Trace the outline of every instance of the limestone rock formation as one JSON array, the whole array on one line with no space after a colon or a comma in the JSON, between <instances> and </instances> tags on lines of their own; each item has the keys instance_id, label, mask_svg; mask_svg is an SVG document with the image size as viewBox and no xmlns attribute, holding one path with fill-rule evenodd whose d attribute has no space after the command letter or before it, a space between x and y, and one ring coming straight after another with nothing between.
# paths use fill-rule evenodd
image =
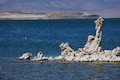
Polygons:
<instances>
[{"instance_id":1,"label":"limestone rock formation","mask_svg":"<svg viewBox=\"0 0 120 80\"><path fill-rule=\"evenodd\" d=\"M71 55L70 53L74 52L74 50L73 49L69 47L69 43L61 43L59 47L61 48L62 52L61 54L62 56ZM68 53L69 53L70 54L68 54Z\"/></svg>"},{"instance_id":2,"label":"limestone rock formation","mask_svg":"<svg viewBox=\"0 0 120 80\"><path fill-rule=\"evenodd\" d=\"M43 59L44 60L48 60L48 57L43 56L42 60Z\"/></svg>"},{"instance_id":3,"label":"limestone rock formation","mask_svg":"<svg viewBox=\"0 0 120 80\"><path fill-rule=\"evenodd\" d=\"M104 19L101 17L99 17L96 21L95 19L96 28L95 26L96 31L96 35L95 36L91 35L88 36L88 39L84 47L85 48L80 48L76 51L75 51L71 48L70 47L68 43L61 43L60 46L62 52L60 53L62 54L54 59L58 60L63 59L67 61L78 61L76 62L81 61L120 61L120 47L118 47L112 50L102 50L101 40L102 38L102 31L104 23Z\"/></svg>"},{"instance_id":4,"label":"limestone rock formation","mask_svg":"<svg viewBox=\"0 0 120 80\"><path fill-rule=\"evenodd\" d=\"M103 27L104 23L104 19L101 17L99 17L95 22L96 25L95 30L96 28L96 33L95 37L92 35L88 36L88 40L84 48L84 50L91 53L96 52L98 53L102 48L101 44L102 32Z\"/></svg>"},{"instance_id":5,"label":"limestone rock formation","mask_svg":"<svg viewBox=\"0 0 120 80\"><path fill-rule=\"evenodd\" d=\"M73 61L74 57L74 52L75 52L69 45L69 43L62 43L61 42L60 47L62 51L61 56L63 56L64 59L68 61ZM59 55L59 57L60 57L60 56Z\"/></svg>"},{"instance_id":6,"label":"limestone rock formation","mask_svg":"<svg viewBox=\"0 0 120 80\"><path fill-rule=\"evenodd\" d=\"M36 55L38 56L36 56L31 60L34 61L38 61L42 60L43 54L44 53L40 52Z\"/></svg>"},{"instance_id":7,"label":"limestone rock formation","mask_svg":"<svg viewBox=\"0 0 120 80\"><path fill-rule=\"evenodd\" d=\"M88 39L84 47L85 48L80 48L76 51L73 50L69 45L69 43L61 43L59 47L60 47L61 51L61 55L54 58L52 56L50 57L43 57L43 53L41 52L38 53L37 56L36 56L31 60L34 61L49 60L57 60L66 61L64 62L69 61L67 62L76 61L76 62L83 61L89 61L87 62L96 61L120 61L120 47L118 47L112 50L102 50L101 40L102 38L102 31L104 23L104 19L101 17L100 17L95 21L96 27L95 26L96 31L96 35L95 36L91 35L88 36ZM18 58L21 59L31 59L29 58L33 55L30 53L26 53L24 54L20 57Z\"/></svg>"},{"instance_id":8,"label":"limestone rock formation","mask_svg":"<svg viewBox=\"0 0 120 80\"><path fill-rule=\"evenodd\" d=\"M30 58L32 55L32 53L25 53L20 57L19 58L19 59L24 60L30 59Z\"/></svg>"},{"instance_id":9,"label":"limestone rock formation","mask_svg":"<svg viewBox=\"0 0 120 80\"><path fill-rule=\"evenodd\" d=\"M56 55L55 60L63 60L64 58L64 56L63 56L59 55L61 56L57 56Z\"/></svg>"},{"instance_id":10,"label":"limestone rock formation","mask_svg":"<svg viewBox=\"0 0 120 80\"><path fill-rule=\"evenodd\" d=\"M56 60L51 56L47 59L53 61L54 60Z\"/></svg>"}]
</instances>

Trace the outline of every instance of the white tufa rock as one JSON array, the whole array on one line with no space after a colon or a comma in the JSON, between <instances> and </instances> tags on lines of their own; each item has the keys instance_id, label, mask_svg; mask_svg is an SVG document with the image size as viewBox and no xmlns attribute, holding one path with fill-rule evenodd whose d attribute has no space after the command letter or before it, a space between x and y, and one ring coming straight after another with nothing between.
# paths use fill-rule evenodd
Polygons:
<instances>
[{"instance_id":1,"label":"white tufa rock","mask_svg":"<svg viewBox=\"0 0 120 80\"><path fill-rule=\"evenodd\" d=\"M47 59L51 61L54 60L56 60L51 56Z\"/></svg>"},{"instance_id":2,"label":"white tufa rock","mask_svg":"<svg viewBox=\"0 0 120 80\"><path fill-rule=\"evenodd\" d=\"M104 19L101 17L99 17L96 21L95 19L96 28L95 26L96 31L96 35L95 36L91 35L88 36L88 39L84 47L85 48L80 48L76 51L73 50L69 45L69 43L61 43L59 47L61 48L61 55L54 58L52 57L42 57L43 53L42 55L42 52L39 52L37 56L34 57L33 61L46 60L59 60L71 62L72 61L77 61L75 62L84 61L90 62L93 61L110 61L108 62L113 61L113 62L116 61L120 61L120 47L118 47L112 50L102 50L101 40L102 38L102 31L104 23ZM26 53L24 54L20 57L18 58L21 59L28 59L33 55L30 53Z\"/></svg>"},{"instance_id":3,"label":"white tufa rock","mask_svg":"<svg viewBox=\"0 0 120 80\"><path fill-rule=\"evenodd\" d=\"M19 59L24 60L30 59L30 58L32 55L32 53L25 53L20 57L19 58Z\"/></svg>"},{"instance_id":4,"label":"white tufa rock","mask_svg":"<svg viewBox=\"0 0 120 80\"><path fill-rule=\"evenodd\" d=\"M36 55L38 56L36 56L31 60L34 61L41 61L42 59L43 54L44 53L40 52Z\"/></svg>"},{"instance_id":5,"label":"white tufa rock","mask_svg":"<svg viewBox=\"0 0 120 80\"><path fill-rule=\"evenodd\" d=\"M48 57L43 56L45 57L41 58L44 60L48 60Z\"/></svg>"},{"instance_id":6,"label":"white tufa rock","mask_svg":"<svg viewBox=\"0 0 120 80\"><path fill-rule=\"evenodd\" d=\"M61 43L59 47L60 47L62 52L61 51L61 56L56 57L55 59L57 60L64 59L66 61L78 61L76 62L81 61L120 61L120 47L118 47L112 50L102 50L101 40L102 38L102 31L104 23L104 19L101 17L99 17L96 21L95 19L96 28L95 26L96 31L96 35L95 36L91 35L88 36L88 39L84 47L85 48L80 48L76 51L75 51L71 48L70 47L68 43Z\"/></svg>"},{"instance_id":7,"label":"white tufa rock","mask_svg":"<svg viewBox=\"0 0 120 80\"><path fill-rule=\"evenodd\" d=\"M65 58L62 56L58 56L54 58L56 59L54 60L61 60Z\"/></svg>"}]
</instances>

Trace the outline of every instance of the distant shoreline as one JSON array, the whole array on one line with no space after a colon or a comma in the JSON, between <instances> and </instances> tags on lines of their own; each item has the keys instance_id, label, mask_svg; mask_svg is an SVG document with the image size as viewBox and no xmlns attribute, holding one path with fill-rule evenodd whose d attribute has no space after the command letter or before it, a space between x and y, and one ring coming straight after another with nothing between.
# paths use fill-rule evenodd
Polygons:
<instances>
[{"instance_id":1,"label":"distant shoreline","mask_svg":"<svg viewBox=\"0 0 120 80\"><path fill-rule=\"evenodd\" d=\"M96 15L88 13L75 12L73 13L63 12L59 12L45 13L36 14L22 13L15 13L5 12L1 12L0 15L0 20L35 20L50 19L79 19L94 18L98 18L99 16L100 15Z\"/></svg>"}]
</instances>

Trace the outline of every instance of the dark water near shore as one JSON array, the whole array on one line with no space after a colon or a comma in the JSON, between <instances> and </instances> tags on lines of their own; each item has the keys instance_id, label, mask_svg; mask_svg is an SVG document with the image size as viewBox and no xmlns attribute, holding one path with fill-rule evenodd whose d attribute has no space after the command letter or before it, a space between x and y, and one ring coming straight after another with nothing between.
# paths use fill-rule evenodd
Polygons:
<instances>
[{"instance_id":1,"label":"dark water near shore","mask_svg":"<svg viewBox=\"0 0 120 80\"><path fill-rule=\"evenodd\" d=\"M91 35L95 35L95 27L94 20L96 19L67 19L63 20L15 20L17 21L11 20L0 21L0 80L84 80L88 79L93 80L115 80L120 79L120 63L82 63L84 62L76 63L69 63L67 64L59 62L46 62L42 63L38 62L22 61L17 60L17 58L26 52L30 52L34 54L32 55L35 56L39 51L43 51L44 56L52 56L54 57L60 55L60 51L59 47L60 43L64 42L68 42L73 49L76 50L81 47L83 47L87 40L87 36L91 34ZM120 21L119 17L114 19L105 19L105 23L103 31L102 43L103 49L112 49L117 47L118 45L120 48Z\"/></svg>"}]
</instances>

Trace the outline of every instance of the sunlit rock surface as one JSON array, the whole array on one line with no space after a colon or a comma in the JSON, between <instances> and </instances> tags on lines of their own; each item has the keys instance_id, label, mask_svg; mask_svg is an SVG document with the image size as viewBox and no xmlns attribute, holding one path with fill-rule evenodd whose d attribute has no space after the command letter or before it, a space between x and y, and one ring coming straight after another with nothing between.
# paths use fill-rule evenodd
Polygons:
<instances>
[{"instance_id":1,"label":"sunlit rock surface","mask_svg":"<svg viewBox=\"0 0 120 80\"><path fill-rule=\"evenodd\" d=\"M95 19L95 24L96 24L95 28L96 30L96 34L95 36L91 35L88 36L88 39L84 47L85 48L80 48L76 51L73 50L69 45L69 43L61 43L60 45L61 51L61 55L55 58L57 60L64 59L66 61L78 61L76 62L81 61L89 61L87 62L96 61L120 61L120 47L118 47L112 50L102 50L101 40L102 38L102 32L104 23L104 19L101 17L99 17L96 21Z\"/></svg>"},{"instance_id":2,"label":"sunlit rock surface","mask_svg":"<svg viewBox=\"0 0 120 80\"><path fill-rule=\"evenodd\" d=\"M38 61L42 60L43 54L44 53L40 52L36 55L38 56L36 56L31 60L34 61Z\"/></svg>"},{"instance_id":3,"label":"sunlit rock surface","mask_svg":"<svg viewBox=\"0 0 120 80\"><path fill-rule=\"evenodd\" d=\"M25 53L20 57L19 58L19 59L24 60L30 59L30 58L32 55L32 53Z\"/></svg>"},{"instance_id":4,"label":"sunlit rock surface","mask_svg":"<svg viewBox=\"0 0 120 80\"><path fill-rule=\"evenodd\" d=\"M44 56L43 58L43 53L41 52L38 53L37 56L36 56L31 60L34 61L49 60L58 60L70 62L74 61L76 62L87 61L85 62L99 61L97 62L102 61L113 62L118 61L116 62L120 61L120 47L118 47L112 50L103 50L102 47L101 42L102 36L102 32L104 24L104 19L101 17L100 17L96 20L95 21L95 25L96 23L95 30L96 28L96 33L95 37L94 35L90 35L89 34L88 39L85 45L84 44L84 48L80 48L76 51L73 50L69 45L69 43L61 43L59 47L60 47L61 51L61 55L60 56L56 56L54 59L51 55L51 57L46 57ZM33 55L30 53L26 53L24 54L20 57L18 58L21 59L28 59Z\"/></svg>"}]
</instances>

